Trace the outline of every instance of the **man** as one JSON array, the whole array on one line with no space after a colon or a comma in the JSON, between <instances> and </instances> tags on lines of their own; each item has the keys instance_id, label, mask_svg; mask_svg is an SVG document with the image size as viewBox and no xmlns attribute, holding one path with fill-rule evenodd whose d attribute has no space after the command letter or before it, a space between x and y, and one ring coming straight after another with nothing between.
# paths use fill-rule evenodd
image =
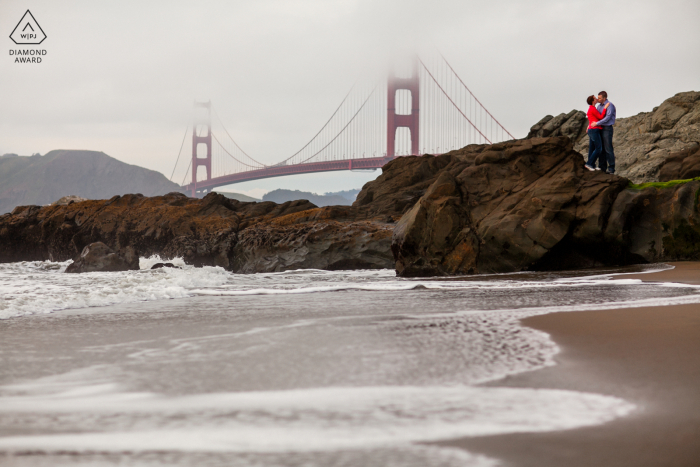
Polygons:
<instances>
[{"instance_id":1,"label":"man","mask_svg":"<svg viewBox=\"0 0 700 467\"><path fill-rule=\"evenodd\" d=\"M613 127L616 117L616 109L614 105L607 100L607 91L601 91L598 95L598 103L596 107L598 111L602 113L604 106L609 103L605 117L601 120L590 125L595 126L601 127L601 134L603 145L603 153L600 159L600 169L610 174L615 174L615 158L612 140L613 140Z\"/></svg>"}]
</instances>

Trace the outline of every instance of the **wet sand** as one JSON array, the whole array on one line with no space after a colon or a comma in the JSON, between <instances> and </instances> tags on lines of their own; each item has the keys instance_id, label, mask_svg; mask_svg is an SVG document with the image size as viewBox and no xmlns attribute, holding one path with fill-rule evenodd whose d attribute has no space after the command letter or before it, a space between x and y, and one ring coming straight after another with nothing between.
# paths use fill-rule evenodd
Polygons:
<instances>
[{"instance_id":1,"label":"wet sand","mask_svg":"<svg viewBox=\"0 0 700 467\"><path fill-rule=\"evenodd\" d=\"M460 447L501 460L504 465L541 467L552 466L655 466L700 466L700 304L615 310L557 313L525 319L523 324L549 333L561 349L556 366L503 379L489 384L495 386L568 389L617 396L636 404L639 408L631 415L600 426L558 432L493 436L455 440L440 444ZM618 277L638 278L644 281L682 282L700 285L700 262L674 263L675 269L657 273L633 274Z\"/></svg>"}]
</instances>

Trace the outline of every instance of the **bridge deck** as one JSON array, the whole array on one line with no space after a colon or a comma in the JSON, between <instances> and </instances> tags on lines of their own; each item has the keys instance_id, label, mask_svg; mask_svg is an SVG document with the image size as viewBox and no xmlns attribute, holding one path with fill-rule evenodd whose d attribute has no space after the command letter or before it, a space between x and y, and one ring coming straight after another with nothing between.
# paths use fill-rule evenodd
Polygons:
<instances>
[{"instance_id":1,"label":"bridge deck","mask_svg":"<svg viewBox=\"0 0 700 467\"><path fill-rule=\"evenodd\" d=\"M361 169L373 169L380 168L395 158L394 156L388 156L386 157L352 159L337 161L332 161L318 162L303 164L272 166L261 169L255 170L212 178L208 180L197 181L196 184L190 184L183 186L183 189L191 192L193 196L198 192L209 191L216 187L260 179L290 175L308 173Z\"/></svg>"}]
</instances>

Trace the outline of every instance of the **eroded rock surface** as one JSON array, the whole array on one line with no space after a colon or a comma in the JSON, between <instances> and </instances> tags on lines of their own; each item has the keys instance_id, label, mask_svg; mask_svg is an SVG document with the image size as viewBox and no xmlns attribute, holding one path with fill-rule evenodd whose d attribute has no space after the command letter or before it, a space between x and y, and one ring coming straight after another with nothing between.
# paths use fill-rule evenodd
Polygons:
<instances>
[{"instance_id":1,"label":"eroded rock surface","mask_svg":"<svg viewBox=\"0 0 700 467\"><path fill-rule=\"evenodd\" d=\"M610 249L603 236L611 206L628 181L620 177L585 171L579 155L573 150L570 140L564 136L514 141L487 146L471 146L439 157L444 168L430 179L422 182L430 186L412 208L398 223L394 233L392 249L397 262L397 273L407 276L505 272L540 268L544 263L554 267L580 267L617 262L644 261L644 258L630 258L628 252ZM549 254L564 242L569 247L557 253L554 265ZM384 176L391 178L393 163L386 167ZM405 177L400 169L398 176Z\"/></svg>"},{"instance_id":2,"label":"eroded rock surface","mask_svg":"<svg viewBox=\"0 0 700 467\"><path fill-rule=\"evenodd\" d=\"M101 242L95 242L84 247L79 257L66 268L66 273L105 272L111 272L133 270L139 270L139 259L132 248L127 247L122 256Z\"/></svg>"},{"instance_id":3,"label":"eroded rock surface","mask_svg":"<svg viewBox=\"0 0 700 467\"><path fill-rule=\"evenodd\" d=\"M556 117L549 115L543 118L531 128L527 138L558 136L565 136L569 138L573 141L577 141L586 135L586 131L588 123L585 111L573 110L567 114L561 114Z\"/></svg>"},{"instance_id":4,"label":"eroded rock surface","mask_svg":"<svg viewBox=\"0 0 700 467\"><path fill-rule=\"evenodd\" d=\"M62 197L61 198L50 204L57 205L67 205L76 202L86 201L88 199L75 195L70 195Z\"/></svg>"},{"instance_id":5,"label":"eroded rock surface","mask_svg":"<svg viewBox=\"0 0 700 467\"><path fill-rule=\"evenodd\" d=\"M672 153L669 155L660 167L658 178L660 182L666 182L674 180L685 180L693 178L700 177L700 143L684 150Z\"/></svg>"},{"instance_id":6,"label":"eroded rock surface","mask_svg":"<svg viewBox=\"0 0 700 467\"><path fill-rule=\"evenodd\" d=\"M179 192L149 198L139 195L116 196L109 200L92 200L64 205L18 207L10 214L0 216L0 261L52 260L61 261L73 258L91 243L101 242L118 252L130 248L141 256L159 255L164 258L182 257L187 263L197 266L216 265L238 272L257 272L304 268L335 269L372 268L391 268L394 264L390 249L392 225L375 221L350 207L335 207L319 208L304 200L278 204L271 202L241 202L213 193L202 199L189 198Z\"/></svg>"},{"instance_id":7,"label":"eroded rock surface","mask_svg":"<svg viewBox=\"0 0 700 467\"><path fill-rule=\"evenodd\" d=\"M461 191L458 182L449 171L443 171L418 201L399 221L394 231L392 251L396 260L396 270L400 275L409 277L442 274L473 273L477 272L477 262L479 247L479 241L474 229L469 210Z\"/></svg>"},{"instance_id":8,"label":"eroded rock surface","mask_svg":"<svg viewBox=\"0 0 700 467\"><path fill-rule=\"evenodd\" d=\"M634 186L625 178L584 170L583 163L567 137L514 141L488 146L472 146L438 157L441 169L431 176L424 170L417 170L414 178L429 186L417 202L401 219L395 228L392 246L398 274L404 276L425 276L539 270L575 269L589 267L662 261L700 259L700 180ZM397 178L407 180L406 167L420 167L420 157L411 162L400 163L403 167L386 166L384 177L390 180L395 171Z\"/></svg>"},{"instance_id":9,"label":"eroded rock surface","mask_svg":"<svg viewBox=\"0 0 700 467\"><path fill-rule=\"evenodd\" d=\"M700 181L696 180L667 186L650 186L642 189L628 188L622 191L615 200L605 231L605 241L614 248L624 250L649 262L685 260L700 260L700 213L698 206L700 191Z\"/></svg>"},{"instance_id":10,"label":"eroded rock surface","mask_svg":"<svg viewBox=\"0 0 700 467\"><path fill-rule=\"evenodd\" d=\"M700 92L691 91L676 94L651 111L625 118L617 118L614 128L613 144L615 149L617 174L629 179L635 183L642 183L660 181L661 169L669 158L676 156L682 152L700 144ZM574 149L587 158L588 150L587 121L583 112L573 111L568 114L562 114L558 117L546 116L531 129L527 138L564 135L574 140Z\"/></svg>"}]
</instances>

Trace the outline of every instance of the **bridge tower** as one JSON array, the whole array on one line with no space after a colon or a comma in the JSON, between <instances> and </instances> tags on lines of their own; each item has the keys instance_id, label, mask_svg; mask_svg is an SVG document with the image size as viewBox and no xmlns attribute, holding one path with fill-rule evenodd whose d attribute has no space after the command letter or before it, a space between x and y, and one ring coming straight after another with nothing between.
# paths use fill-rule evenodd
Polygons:
<instances>
[{"instance_id":1,"label":"bridge tower","mask_svg":"<svg viewBox=\"0 0 700 467\"><path fill-rule=\"evenodd\" d=\"M397 129L400 127L408 127L411 139L411 152L414 156L419 154L419 103L420 81L418 70L418 60L415 56L412 61L411 74L410 78L400 78L396 76L395 70L391 71L387 82L388 88L387 96L388 100L387 125L388 132L387 137L387 156L391 157L395 157L395 142ZM396 114L396 95L398 90L408 90L411 94L411 114Z\"/></svg>"},{"instance_id":2,"label":"bridge tower","mask_svg":"<svg viewBox=\"0 0 700 467\"><path fill-rule=\"evenodd\" d=\"M211 123L211 101L206 102L194 102L195 109L201 108L206 109L206 116L204 117L197 115L194 120L192 138L192 196L196 198L197 184L197 170L199 166L206 166L207 180L211 180L212 146ZM206 145L206 157L202 158L197 156L197 148L200 143ZM206 134L203 136L204 131L198 131L199 129L204 130L206 127Z\"/></svg>"}]
</instances>

